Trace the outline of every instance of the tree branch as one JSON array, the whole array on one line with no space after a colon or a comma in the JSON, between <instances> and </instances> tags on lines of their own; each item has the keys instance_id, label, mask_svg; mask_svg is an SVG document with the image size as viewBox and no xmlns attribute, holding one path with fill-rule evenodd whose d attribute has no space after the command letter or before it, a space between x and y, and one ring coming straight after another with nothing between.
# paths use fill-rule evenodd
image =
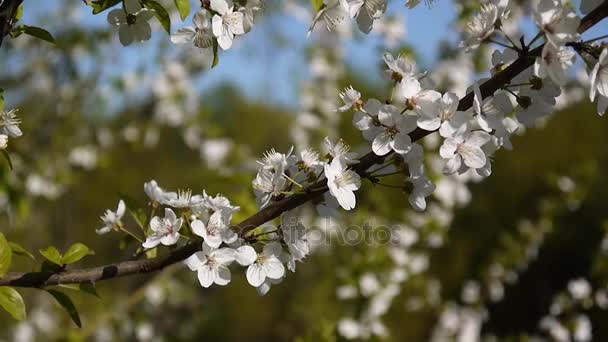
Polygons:
<instances>
[{"instance_id":1,"label":"tree branch","mask_svg":"<svg viewBox=\"0 0 608 342\"><path fill-rule=\"evenodd\" d=\"M158 271L172 264L182 261L200 249L199 243L191 243L176 250L164 257L146 260L126 261L93 268L68 270L56 272L10 273L0 280L0 286L33 287L43 287L61 284L92 283L102 280L136 274L147 273ZM233 227L241 236L288 211L317 198L327 191L326 180L321 180L306 188L316 190L293 195L280 200L261 210ZM520 58L479 86L483 97L490 96L497 90L510 83L513 78L534 64L535 57L540 55L543 46L541 45ZM580 34L584 32L608 16L608 0L606 0L597 8L583 18L578 30ZM353 170L361 174L375 164L382 163L390 154L383 156L378 156L371 152L361 158L359 163L353 166ZM460 100L458 110L465 111L471 108L473 103L473 93L471 92ZM417 141L434 132L417 129L410 134L412 141Z\"/></svg>"},{"instance_id":2,"label":"tree branch","mask_svg":"<svg viewBox=\"0 0 608 342\"><path fill-rule=\"evenodd\" d=\"M0 6L0 47L5 36L9 34L12 28L14 19L17 14L17 10L24 0L4 0Z\"/></svg>"}]
</instances>

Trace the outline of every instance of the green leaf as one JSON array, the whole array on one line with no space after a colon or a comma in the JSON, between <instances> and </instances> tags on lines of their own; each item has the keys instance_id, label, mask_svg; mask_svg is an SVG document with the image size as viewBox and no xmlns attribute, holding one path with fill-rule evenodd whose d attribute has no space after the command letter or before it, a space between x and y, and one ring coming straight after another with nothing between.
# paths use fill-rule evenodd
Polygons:
<instances>
[{"instance_id":1,"label":"green leaf","mask_svg":"<svg viewBox=\"0 0 608 342\"><path fill-rule=\"evenodd\" d=\"M0 233L0 278L2 278L8 271L10 267L12 260L12 250L6 239L2 233Z\"/></svg>"},{"instance_id":2,"label":"green leaf","mask_svg":"<svg viewBox=\"0 0 608 342\"><path fill-rule=\"evenodd\" d=\"M9 165L9 169L12 170L13 170L13 166L9 153L5 150L7 149L2 149L0 150L2 154L6 160Z\"/></svg>"},{"instance_id":3,"label":"green leaf","mask_svg":"<svg viewBox=\"0 0 608 342\"><path fill-rule=\"evenodd\" d=\"M55 247L51 246L43 250L39 250L40 254L46 258L49 261L57 265L62 266L63 266L61 253L60 253Z\"/></svg>"},{"instance_id":4,"label":"green leaf","mask_svg":"<svg viewBox=\"0 0 608 342\"><path fill-rule=\"evenodd\" d=\"M101 298L98 294L95 287L92 283L83 283L79 284L60 284L56 286L63 288L64 288L75 291L81 291L89 294L94 296L98 298Z\"/></svg>"},{"instance_id":5,"label":"green leaf","mask_svg":"<svg viewBox=\"0 0 608 342\"><path fill-rule=\"evenodd\" d=\"M46 30L35 26L21 25L14 28L10 33L15 37L17 37L24 33L42 40L46 41L50 43L55 44L56 42L54 38L51 33Z\"/></svg>"},{"instance_id":6,"label":"green leaf","mask_svg":"<svg viewBox=\"0 0 608 342\"><path fill-rule=\"evenodd\" d=\"M180 14L180 17L183 22L186 19L190 13L191 8L190 7L190 1L188 0L174 0L176 6Z\"/></svg>"},{"instance_id":7,"label":"green leaf","mask_svg":"<svg viewBox=\"0 0 608 342\"><path fill-rule=\"evenodd\" d=\"M35 259L34 255L18 244L13 242L9 242L10 248L11 246L12 253L19 256L23 256L31 258L32 260L36 260Z\"/></svg>"},{"instance_id":8,"label":"green leaf","mask_svg":"<svg viewBox=\"0 0 608 342\"><path fill-rule=\"evenodd\" d=\"M1 112L4 108L4 89L0 88L0 110Z\"/></svg>"},{"instance_id":9,"label":"green leaf","mask_svg":"<svg viewBox=\"0 0 608 342\"><path fill-rule=\"evenodd\" d=\"M55 290L45 290L54 297L59 304L65 309L70 316L73 322L80 328L83 327L77 310L71 299L65 294L59 291Z\"/></svg>"},{"instance_id":10,"label":"green leaf","mask_svg":"<svg viewBox=\"0 0 608 342\"><path fill-rule=\"evenodd\" d=\"M76 262L80 260L87 255L91 255L95 253L85 245L81 243L74 243L63 256L61 260L63 265L71 264Z\"/></svg>"},{"instance_id":11,"label":"green leaf","mask_svg":"<svg viewBox=\"0 0 608 342\"><path fill-rule=\"evenodd\" d=\"M324 3L323 0L311 0L312 5L315 12L319 12L323 7Z\"/></svg>"},{"instance_id":12,"label":"green leaf","mask_svg":"<svg viewBox=\"0 0 608 342\"><path fill-rule=\"evenodd\" d=\"M18 8L16 14L14 18L15 20L15 22L17 22L21 20L23 16L23 12L24 8L22 3Z\"/></svg>"},{"instance_id":13,"label":"green leaf","mask_svg":"<svg viewBox=\"0 0 608 342\"><path fill-rule=\"evenodd\" d=\"M26 315L26 311L25 304L21 296L14 288L10 287L0 287L0 306L6 310L11 316L17 320L21 320L25 319Z\"/></svg>"},{"instance_id":14,"label":"green leaf","mask_svg":"<svg viewBox=\"0 0 608 342\"><path fill-rule=\"evenodd\" d=\"M212 68L216 67L219 63L219 48L217 40L214 40L213 43L213 57Z\"/></svg>"},{"instance_id":15,"label":"green leaf","mask_svg":"<svg viewBox=\"0 0 608 342\"><path fill-rule=\"evenodd\" d=\"M102 12L114 6L122 1L123 0L94 0L90 5L93 9L93 14L97 14Z\"/></svg>"},{"instance_id":16,"label":"green leaf","mask_svg":"<svg viewBox=\"0 0 608 342\"><path fill-rule=\"evenodd\" d=\"M169 14L166 10L161 4L156 1L152 0L143 0L146 7L155 11L156 17L159 21L169 35L171 31L171 23Z\"/></svg>"},{"instance_id":17,"label":"green leaf","mask_svg":"<svg viewBox=\"0 0 608 342\"><path fill-rule=\"evenodd\" d=\"M101 298L97 292L95 287L94 284L90 283L82 283L79 285L79 289L83 292L90 294L96 297L101 299Z\"/></svg>"}]
</instances>

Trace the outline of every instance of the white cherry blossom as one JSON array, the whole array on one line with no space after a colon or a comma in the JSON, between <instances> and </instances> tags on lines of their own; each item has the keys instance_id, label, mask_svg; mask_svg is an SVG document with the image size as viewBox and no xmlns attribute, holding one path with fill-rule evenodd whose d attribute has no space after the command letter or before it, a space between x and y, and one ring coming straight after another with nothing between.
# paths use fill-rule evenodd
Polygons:
<instances>
[{"instance_id":1,"label":"white cherry blossom","mask_svg":"<svg viewBox=\"0 0 608 342\"><path fill-rule=\"evenodd\" d=\"M342 208L346 210L350 210L354 208L356 203L356 199L354 191L358 190L361 185L360 176L355 172L349 169L345 161L341 158L334 158L331 163L325 166L325 175L327 179L327 182L331 195L335 197Z\"/></svg>"},{"instance_id":2,"label":"white cherry blossom","mask_svg":"<svg viewBox=\"0 0 608 342\"><path fill-rule=\"evenodd\" d=\"M159 203L163 203L165 200L165 192L158 184L155 180L150 180L152 181L146 182L144 184L144 191L149 198L151 200Z\"/></svg>"},{"instance_id":3,"label":"white cherry blossom","mask_svg":"<svg viewBox=\"0 0 608 342\"><path fill-rule=\"evenodd\" d=\"M282 248L280 244L276 243L270 243L265 245L263 251L258 254L254 262L249 265L246 273L246 277L248 281L252 286L257 287L261 286L267 278L276 280L282 278L285 274L285 268L279 258L282 252Z\"/></svg>"},{"instance_id":4,"label":"white cherry blossom","mask_svg":"<svg viewBox=\"0 0 608 342\"><path fill-rule=\"evenodd\" d=\"M382 128L378 117L380 109L383 105L379 100L373 98L368 100L361 110L354 113L353 120L353 124L357 129L361 130L364 137L367 141L372 141L376 136L382 132Z\"/></svg>"},{"instance_id":5,"label":"white cherry blossom","mask_svg":"<svg viewBox=\"0 0 608 342\"><path fill-rule=\"evenodd\" d=\"M480 11L474 15L470 21L466 23L465 27L466 39L460 43L460 46L465 48L468 51L476 48L494 33L496 21L499 19L499 10L497 6L491 2L487 4L482 4Z\"/></svg>"},{"instance_id":6,"label":"white cherry blossom","mask_svg":"<svg viewBox=\"0 0 608 342\"><path fill-rule=\"evenodd\" d=\"M415 72L416 68L416 64L413 59L406 55L398 55L396 59L389 53L384 53L383 59L388 68L386 71L390 78L398 82L406 78L417 78L422 75L416 75Z\"/></svg>"},{"instance_id":7,"label":"white cherry blossom","mask_svg":"<svg viewBox=\"0 0 608 342\"><path fill-rule=\"evenodd\" d=\"M340 0L340 3L347 12L350 18L356 18L359 29L366 34L372 31L374 20L379 19L386 10L387 6L387 0Z\"/></svg>"},{"instance_id":8,"label":"white cherry blossom","mask_svg":"<svg viewBox=\"0 0 608 342\"><path fill-rule=\"evenodd\" d=\"M439 102L442 96L439 92L432 90L423 90L419 81L414 78L407 78L399 82L394 91L393 99L400 104L404 104L407 110L413 111L420 115L430 116L431 117L438 116L440 108Z\"/></svg>"},{"instance_id":9,"label":"white cherry blossom","mask_svg":"<svg viewBox=\"0 0 608 342\"><path fill-rule=\"evenodd\" d=\"M170 206L176 208L181 208L192 207L197 205L203 202L203 197L200 195L192 195L192 190L181 190L181 189L176 192L169 192L164 194L164 199L162 203Z\"/></svg>"},{"instance_id":10,"label":"white cherry blossom","mask_svg":"<svg viewBox=\"0 0 608 342\"><path fill-rule=\"evenodd\" d=\"M426 176L419 176L415 177L411 177L407 180L412 183L413 189L408 198L408 200L411 205L415 210L422 211L426 209L426 197L430 196L434 191L436 187Z\"/></svg>"},{"instance_id":11,"label":"white cherry blossom","mask_svg":"<svg viewBox=\"0 0 608 342\"><path fill-rule=\"evenodd\" d=\"M231 0L211 0L211 8L218 13L213 16L212 21L212 32L217 38L218 44L223 50L227 50L231 48L233 41L235 35L245 34L244 25L244 16L242 12L234 11L234 7Z\"/></svg>"},{"instance_id":12,"label":"white cherry blossom","mask_svg":"<svg viewBox=\"0 0 608 342\"><path fill-rule=\"evenodd\" d=\"M238 237L237 235L228 225L223 219L222 211L215 211L209 218L207 225L200 220L195 220L191 223L192 231L195 234L203 238L206 244L213 248L218 248L222 242L228 243L232 243L236 241Z\"/></svg>"},{"instance_id":13,"label":"white cherry blossom","mask_svg":"<svg viewBox=\"0 0 608 342\"><path fill-rule=\"evenodd\" d=\"M17 114L17 109L13 109L8 111L0 110L0 133L8 136L12 138L20 137L23 134L19 126L21 124L21 120L17 117L16 112Z\"/></svg>"},{"instance_id":14,"label":"white cherry blossom","mask_svg":"<svg viewBox=\"0 0 608 342\"><path fill-rule=\"evenodd\" d=\"M604 48L600 54L597 62L591 72L590 77L590 97L591 101L594 101L596 93L604 97L608 97L608 48Z\"/></svg>"},{"instance_id":15,"label":"white cherry blossom","mask_svg":"<svg viewBox=\"0 0 608 342\"><path fill-rule=\"evenodd\" d=\"M171 35L171 41L176 44L192 44L199 48L209 48L213 46L213 42L214 40L211 27L211 20L208 11L203 9L195 14L193 18L193 22L194 26L188 26L180 29Z\"/></svg>"},{"instance_id":16,"label":"white cherry blossom","mask_svg":"<svg viewBox=\"0 0 608 342\"><path fill-rule=\"evenodd\" d=\"M536 59L534 67L534 72L537 77L544 78L549 76L554 83L561 86L565 85L567 76L566 73L568 68L572 66L576 55L576 53L569 48L564 46L556 46L550 42L544 45L541 56Z\"/></svg>"},{"instance_id":17,"label":"white cherry blossom","mask_svg":"<svg viewBox=\"0 0 608 342\"><path fill-rule=\"evenodd\" d=\"M202 251L197 252L187 258L184 262L192 271L196 271L201 286L208 288L214 283L221 286L226 285L231 281L231 273L228 267L235 259L235 253L233 249L228 248L214 249L203 243L202 246Z\"/></svg>"},{"instance_id":18,"label":"white cherry blossom","mask_svg":"<svg viewBox=\"0 0 608 342\"><path fill-rule=\"evenodd\" d=\"M104 214L104 215L100 217L104 224L102 228L96 230L96 233L99 235L105 234L109 232L114 229L119 229L122 225L121 219L124 215L126 208L124 201L120 200L118 204L117 210L114 212L108 209Z\"/></svg>"},{"instance_id":19,"label":"white cherry blossom","mask_svg":"<svg viewBox=\"0 0 608 342\"><path fill-rule=\"evenodd\" d=\"M536 8L534 12L534 18L540 29L544 31L548 41L558 46L577 40L580 36L577 31L578 27L580 23L580 19L572 9L561 0L541 0Z\"/></svg>"},{"instance_id":20,"label":"white cherry blossom","mask_svg":"<svg viewBox=\"0 0 608 342\"><path fill-rule=\"evenodd\" d=\"M375 154L382 156L388 154L391 150L403 154L408 152L411 148L411 139L409 135L416 127L416 116L408 114L401 114L399 109L392 105L386 105L380 108L378 118L382 126L382 132L375 137L372 143L372 149Z\"/></svg>"},{"instance_id":21,"label":"white cherry blossom","mask_svg":"<svg viewBox=\"0 0 608 342\"><path fill-rule=\"evenodd\" d=\"M154 17L154 11L143 9L135 14L126 14L123 9L116 9L109 12L107 19L110 25L118 27L119 31L119 40L123 46L127 46L134 42L141 42L149 40L151 36L151 28L148 20Z\"/></svg>"},{"instance_id":22,"label":"white cherry blossom","mask_svg":"<svg viewBox=\"0 0 608 342\"><path fill-rule=\"evenodd\" d=\"M289 252L289 259L287 265L292 272L295 272L296 264L297 261L302 261L310 252L310 248L306 236L306 229L302 223L298 219L293 212L284 212L281 216L281 226L282 237Z\"/></svg>"},{"instance_id":23,"label":"white cherry blossom","mask_svg":"<svg viewBox=\"0 0 608 342\"><path fill-rule=\"evenodd\" d=\"M463 164L468 168L477 169L486 166L486 155L481 147L491 140L491 136L487 133L482 131L473 131L448 138L444 141L440 149L440 153L441 157L448 160L443 171L447 174L452 174L461 171Z\"/></svg>"},{"instance_id":24,"label":"white cherry blossom","mask_svg":"<svg viewBox=\"0 0 608 342\"><path fill-rule=\"evenodd\" d=\"M324 140L324 144L327 149L329 154L335 159L340 159L344 160L348 164L358 163L358 154L354 152L350 152L350 146L348 145L341 139L338 140L335 145L331 141L328 136Z\"/></svg>"},{"instance_id":25,"label":"white cherry blossom","mask_svg":"<svg viewBox=\"0 0 608 342\"><path fill-rule=\"evenodd\" d=\"M150 222L150 227L152 231L152 235L148 236L142 246L147 249L155 247L161 243L166 246L174 245L180 239L179 231L183 222L183 218L177 218L173 210L169 208L165 208L165 215L162 219L155 215Z\"/></svg>"},{"instance_id":26,"label":"white cherry blossom","mask_svg":"<svg viewBox=\"0 0 608 342\"><path fill-rule=\"evenodd\" d=\"M350 86L345 89L344 91L339 94L340 97L345 104L338 109L341 113L349 110L357 105L361 104L361 94Z\"/></svg>"}]
</instances>

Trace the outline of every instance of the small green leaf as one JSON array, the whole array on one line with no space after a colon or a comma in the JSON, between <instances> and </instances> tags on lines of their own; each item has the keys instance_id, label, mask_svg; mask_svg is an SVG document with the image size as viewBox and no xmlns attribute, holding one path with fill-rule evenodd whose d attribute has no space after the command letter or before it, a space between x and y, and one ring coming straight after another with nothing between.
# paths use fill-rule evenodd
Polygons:
<instances>
[{"instance_id":1,"label":"small green leaf","mask_svg":"<svg viewBox=\"0 0 608 342\"><path fill-rule=\"evenodd\" d=\"M95 253L85 245L81 243L74 243L63 256L61 260L63 265L71 264L76 262L80 260L87 255L91 255Z\"/></svg>"},{"instance_id":2,"label":"small green leaf","mask_svg":"<svg viewBox=\"0 0 608 342\"><path fill-rule=\"evenodd\" d=\"M156 1L152 0L143 0L146 7L155 11L156 18L157 18L167 33L170 34L171 32L171 23L169 14L166 10L161 4Z\"/></svg>"},{"instance_id":3,"label":"small green leaf","mask_svg":"<svg viewBox=\"0 0 608 342\"><path fill-rule=\"evenodd\" d=\"M323 7L324 3L323 0L311 0L312 5L315 12L319 12Z\"/></svg>"},{"instance_id":4,"label":"small green leaf","mask_svg":"<svg viewBox=\"0 0 608 342\"><path fill-rule=\"evenodd\" d=\"M40 254L46 258L49 261L57 265L62 266L63 266L61 253L60 253L55 247L51 246L43 250L39 250Z\"/></svg>"},{"instance_id":5,"label":"small green leaf","mask_svg":"<svg viewBox=\"0 0 608 342\"><path fill-rule=\"evenodd\" d=\"M95 286L91 283L81 283L79 286L79 287L81 291L95 296L96 297L101 299L101 298L97 292Z\"/></svg>"},{"instance_id":6,"label":"small green leaf","mask_svg":"<svg viewBox=\"0 0 608 342\"><path fill-rule=\"evenodd\" d=\"M216 67L219 63L219 48L217 40L214 40L213 43L213 57L212 68Z\"/></svg>"},{"instance_id":7,"label":"small green leaf","mask_svg":"<svg viewBox=\"0 0 608 342\"><path fill-rule=\"evenodd\" d=\"M190 1L188 0L174 0L176 6L180 14L180 17L183 22L186 19L190 13L191 8L190 7Z\"/></svg>"},{"instance_id":8,"label":"small green leaf","mask_svg":"<svg viewBox=\"0 0 608 342\"><path fill-rule=\"evenodd\" d=\"M73 322L80 328L83 327L77 310L71 299L65 294L59 291L55 290L45 290L54 297L59 304L65 309L70 316Z\"/></svg>"},{"instance_id":9,"label":"small green leaf","mask_svg":"<svg viewBox=\"0 0 608 342\"><path fill-rule=\"evenodd\" d=\"M2 233L0 233L0 278L2 278L8 271L10 267L12 260L12 250L6 239Z\"/></svg>"},{"instance_id":10,"label":"small green leaf","mask_svg":"<svg viewBox=\"0 0 608 342\"><path fill-rule=\"evenodd\" d=\"M4 108L4 89L0 88L0 110L1 112Z\"/></svg>"},{"instance_id":11,"label":"small green leaf","mask_svg":"<svg viewBox=\"0 0 608 342\"><path fill-rule=\"evenodd\" d=\"M93 9L93 14L97 14L102 12L114 6L122 1L123 0L94 0L90 5Z\"/></svg>"},{"instance_id":12,"label":"small green leaf","mask_svg":"<svg viewBox=\"0 0 608 342\"><path fill-rule=\"evenodd\" d=\"M98 298L101 298L98 294L95 287L92 283L82 283L80 284L62 284L56 285L59 287L75 291L81 291L89 294L94 296Z\"/></svg>"},{"instance_id":13,"label":"small green leaf","mask_svg":"<svg viewBox=\"0 0 608 342\"><path fill-rule=\"evenodd\" d=\"M0 306L6 310L11 316L17 320L21 320L25 319L26 315L26 311L25 304L21 296L14 288L10 287L0 287Z\"/></svg>"},{"instance_id":14,"label":"small green leaf","mask_svg":"<svg viewBox=\"0 0 608 342\"><path fill-rule=\"evenodd\" d=\"M155 246L155 248L150 249L145 252L146 256L148 259L152 259L156 258L158 253L157 254L158 250Z\"/></svg>"},{"instance_id":15,"label":"small green leaf","mask_svg":"<svg viewBox=\"0 0 608 342\"><path fill-rule=\"evenodd\" d=\"M34 255L18 244L13 242L9 242L9 244L11 248L13 254L20 256L24 256L33 259L31 260L35 260L35 259Z\"/></svg>"},{"instance_id":16,"label":"small green leaf","mask_svg":"<svg viewBox=\"0 0 608 342\"><path fill-rule=\"evenodd\" d=\"M56 42L54 38L51 33L46 30L39 27L33 26L23 25L19 25L12 30L11 33L14 37L17 37L24 33L42 40L46 41L50 43L55 44Z\"/></svg>"},{"instance_id":17,"label":"small green leaf","mask_svg":"<svg viewBox=\"0 0 608 342\"><path fill-rule=\"evenodd\" d=\"M17 22L21 20L23 16L23 12L24 8L22 3L18 8L16 14L14 18L15 18L15 22Z\"/></svg>"},{"instance_id":18,"label":"small green leaf","mask_svg":"<svg viewBox=\"0 0 608 342\"><path fill-rule=\"evenodd\" d=\"M12 170L13 170L13 166L9 153L5 150L7 149L1 149L0 151L6 160L9 165L9 169Z\"/></svg>"}]
</instances>

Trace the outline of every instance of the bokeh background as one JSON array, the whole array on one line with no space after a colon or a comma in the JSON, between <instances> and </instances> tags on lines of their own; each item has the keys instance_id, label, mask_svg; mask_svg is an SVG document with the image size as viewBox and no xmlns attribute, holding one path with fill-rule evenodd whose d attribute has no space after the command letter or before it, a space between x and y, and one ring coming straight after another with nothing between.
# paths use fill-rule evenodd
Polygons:
<instances>
[{"instance_id":1,"label":"bokeh background","mask_svg":"<svg viewBox=\"0 0 608 342\"><path fill-rule=\"evenodd\" d=\"M197 192L222 193L242 208L234 220L239 221L258 211L251 188L256 160L270 147L285 152L291 145L320 147L323 136L342 137L356 150L365 151L365 142L351 124L351 115L335 113L339 90L350 84L368 97L385 98L390 85L383 76L382 53L387 50L415 55L420 69L440 70L460 93L489 63L489 51L480 51L464 70L456 49L459 38L456 28L474 3L442 0L408 11L400 1L391 1L388 17L375 34L364 36L347 28L335 34L316 32L305 38L311 14L308 1L267 1L267 9L252 32L239 39L235 48L220 55L220 65L210 71L210 54L172 44L154 19L152 40L124 48L102 14L94 16L80 0L39 2L26 0L23 22L47 28L57 38L57 46L23 36L7 40L0 51L0 87L4 88L7 108L19 107L24 136L11 144L15 170L2 166L0 231L34 252L53 244L63 250L78 240L96 251L79 266L92 266L129 258L136 248L118 235L96 236L101 214L127 195L144 205L143 183L154 178L166 189L189 188ZM285 280L261 298L247 283L242 272L233 272L233 282L227 287L200 288L194 274L179 264L160 273L105 281L96 285L100 298L66 288L80 312L84 327L78 330L50 297L38 290L23 290L30 317L21 323L0 311L0 341L83 340L334 341L344 339L345 318L366 323L370 310L381 313L372 319L384 323L387 333L371 333L371 340L411 341L444 340L441 329L480 321L482 334L497 340L524 340L530 336L551 338L541 322L548 315L559 318L573 334L585 324L580 315L587 317L595 341L608 339L605 290L608 271L605 261L608 205L608 174L607 122L598 116L581 89L571 85L568 102L538 128L521 132L513 139L514 151L499 151L494 159L492 176L480 182L444 179L437 196L422 215L410 210L406 193L367 184L357 194L359 204L354 212L334 220L320 219L307 207L312 223L330 232L355 226L363 231L385 226L402 226L413 240L408 243L404 278L380 295L365 295L370 279L384 285L397 268L395 252L383 243L333 244L321 246ZM13 270L35 270L42 257L36 262L17 257ZM588 281L592 292L574 301L571 288ZM173 29L186 25L172 12ZM429 150L437 149L437 140L423 141ZM531 23L522 20L523 33L532 32ZM572 79L585 79L579 71Z\"/></svg>"}]
</instances>

